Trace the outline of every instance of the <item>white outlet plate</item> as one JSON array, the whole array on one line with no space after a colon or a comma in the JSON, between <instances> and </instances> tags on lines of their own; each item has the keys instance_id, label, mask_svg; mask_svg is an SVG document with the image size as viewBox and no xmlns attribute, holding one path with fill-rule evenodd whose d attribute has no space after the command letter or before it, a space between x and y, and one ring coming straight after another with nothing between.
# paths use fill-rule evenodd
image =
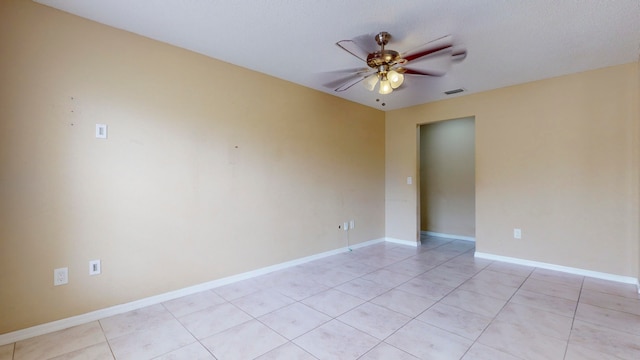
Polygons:
<instances>
[{"instance_id":1,"label":"white outlet plate","mask_svg":"<svg viewBox=\"0 0 640 360\"><path fill-rule=\"evenodd\" d=\"M522 237L522 233L521 229L517 228L516 227L513 231L513 237L516 239L521 239Z\"/></svg>"},{"instance_id":2,"label":"white outlet plate","mask_svg":"<svg viewBox=\"0 0 640 360\"><path fill-rule=\"evenodd\" d=\"M354 229L355 225L355 224L354 220L350 220L349 225L349 227L350 229Z\"/></svg>"},{"instance_id":3,"label":"white outlet plate","mask_svg":"<svg viewBox=\"0 0 640 360\"><path fill-rule=\"evenodd\" d=\"M349 224L348 222L344 222L343 225L343 229L344 231L348 231L349 229Z\"/></svg>"},{"instance_id":4,"label":"white outlet plate","mask_svg":"<svg viewBox=\"0 0 640 360\"><path fill-rule=\"evenodd\" d=\"M101 264L100 260L92 260L90 261L89 262L89 275L97 275L101 274Z\"/></svg>"},{"instance_id":5,"label":"white outlet plate","mask_svg":"<svg viewBox=\"0 0 640 360\"><path fill-rule=\"evenodd\" d=\"M64 268L60 268L54 269L54 286L56 286L63 285L68 283L68 268L66 267Z\"/></svg>"}]
</instances>

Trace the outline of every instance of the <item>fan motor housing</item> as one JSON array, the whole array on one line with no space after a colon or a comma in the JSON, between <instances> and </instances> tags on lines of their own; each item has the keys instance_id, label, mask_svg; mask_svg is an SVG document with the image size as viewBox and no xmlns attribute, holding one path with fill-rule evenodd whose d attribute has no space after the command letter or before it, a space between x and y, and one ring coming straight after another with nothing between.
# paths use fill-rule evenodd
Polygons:
<instances>
[{"instance_id":1,"label":"fan motor housing","mask_svg":"<svg viewBox=\"0 0 640 360\"><path fill-rule=\"evenodd\" d=\"M369 67L374 68L378 68L381 66L391 66L395 64L396 60L400 58L399 52L392 50L388 50L387 49L371 53L367 57L367 63Z\"/></svg>"}]
</instances>

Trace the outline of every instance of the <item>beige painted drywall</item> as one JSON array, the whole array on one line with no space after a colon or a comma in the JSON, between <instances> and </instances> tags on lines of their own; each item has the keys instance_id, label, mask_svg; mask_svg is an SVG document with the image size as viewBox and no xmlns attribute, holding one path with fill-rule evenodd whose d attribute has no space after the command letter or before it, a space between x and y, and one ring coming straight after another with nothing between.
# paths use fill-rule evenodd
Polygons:
<instances>
[{"instance_id":1,"label":"beige painted drywall","mask_svg":"<svg viewBox=\"0 0 640 360\"><path fill-rule=\"evenodd\" d=\"M524 84L390 112L386 113L386 231L388 237L415 241L417 225L416 210L417 194L416 185L406 185L405 178L416 174L416 124L475 115L476 136L476 251L633 277L639 273L638 193L639 101L638 66L634 63ZM513 231L516 227L522 229L522 240L513 240Z\"/></svg>"},{"instance_id":2,"label":"beige painted drywall","mask_svg":"<svg viewBox=\"0 0 640 360\"><path fill-rule=\"evenodd\" d=\"M435 122L419 126L420 136L420 174L419 178L420 184L419 194L420 200L420 230L444 234L468 237L475 237L475 122L473 118L464 118Z\"/></svg>"},{"instance_id":3,"label":"beige painted drywall","mask_svg":"<svg viewBox=\"0 0 640 360\"><path fill-rule=\"evenodd\" d=\"M0 2L0 333L5 333L345 246L345 235L337 225L354 218L356 226L349 234L352 244L384 237L384 113L312 90L80 18L29 1L11 0ZM53 268L69 266L69 285L53 287ZM102 275L88 276L89 260L102 260ZM108 140L95 139L95 123L108 124Z\"/></svg>"}]
</instances>

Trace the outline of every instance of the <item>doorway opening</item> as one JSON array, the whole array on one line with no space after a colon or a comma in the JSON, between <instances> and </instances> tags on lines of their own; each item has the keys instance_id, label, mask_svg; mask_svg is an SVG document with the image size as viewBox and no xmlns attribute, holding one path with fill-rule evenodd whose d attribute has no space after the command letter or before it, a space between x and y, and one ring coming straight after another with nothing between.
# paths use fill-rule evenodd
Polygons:
<instances>
[{"instance_id":1,"label":"doorway opening","mask_svg":"<svg viewBox=\"0 0 640 360\"><path fill-rule=\"evenodd\" d=\"M475 241L475 117L469 117L418 125L418 160L419 164L418 211L418 230L421 241L433 237Z\"/></svg>"}]
</instances>

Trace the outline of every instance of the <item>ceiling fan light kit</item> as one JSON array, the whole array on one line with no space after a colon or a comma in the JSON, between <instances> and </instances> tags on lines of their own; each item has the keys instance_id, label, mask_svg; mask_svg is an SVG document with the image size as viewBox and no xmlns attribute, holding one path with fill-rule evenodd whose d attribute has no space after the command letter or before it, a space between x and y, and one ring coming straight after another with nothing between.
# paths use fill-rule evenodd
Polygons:
<instances>
[{"instance_id":1,"label":"ceiling fan light kit","mask_svg":"<svg viewBox=\"0 0 640 360\"><path fill-rule=\"evenodd\" d=\"M369 76L363 83L363 84L367 90L372 91L374 90L378 82L378 77L377 75L375 76Z\"/></svg>"},{"instance_id":2,"label":"ceiling fan light kit","mask_svg":"<svg viewBox=\"0 0 640 360\"><path fill-rule=\"evenodd\" d=\"M390 70L387 74L387 78L389 79L391 86L391 87L395 89L402 85L402 84L404 80L404 75L394 70Z\"/></svg>"},{"instance_id":3,"label":"ceiling fan light kit","mask_svg":"<svg viewBox=\"0 0 640 360\"><path fill-rule=\"evenodd\" d=\"M380 71L369 76L363 83L363 84L368 91L373 91L380 80L380 84L378 92L380 94L389 94L395 89L402 85L404 79L404 75L394 70L388 71Z\"/></svg>"},{"instance_id":4,"label":"ceiling fan light kit","mask_svg":"<svg viewBox=\"0 0 640 360\"><path fill-rule=\"evenodd\" d=\"M453 44L449 35L427 43L410 52L402 54L396 51L384 48L392 38L388 32L381 32L374 36L376 43L380 46L380 50L369 53L352 40L343 40L335 43L341 48L361 60L366 62L368 68L359 70L348 76L342 84L333 90L338 92L347 90L361 81L367 90L373 91L378 84L378 93L384 95L389 94L402 85L406 75L427 76L444 76L444 71L433 71L417 69L411 63L418 59L425 59L431 56L444 54L449 56L448 60L452 62L455 60L460 61L466 57L466 50L462 49L453 50Z\"/></svg>"},{"instance_id":5,"label":"ceiling fan light kit","mask_svg":"<svg viewBox=\"0 0 640 360\"><path fill-rule=\"evenodd\" d=\"M380 75L380 77L379 94L388 94L392 92L393 90L390 82L387 78L386 73L385 75L384 73Z\"/></svg>"}]
</instances>

